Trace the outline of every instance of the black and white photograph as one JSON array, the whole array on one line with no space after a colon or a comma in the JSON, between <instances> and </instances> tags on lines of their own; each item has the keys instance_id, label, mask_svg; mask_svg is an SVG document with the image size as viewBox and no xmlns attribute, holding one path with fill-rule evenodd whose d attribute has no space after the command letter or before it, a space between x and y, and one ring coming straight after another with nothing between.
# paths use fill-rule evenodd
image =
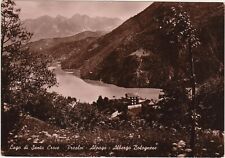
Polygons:
<instances>
[{"instance_id":1,"label":"black and white photograph","mask_svg":"<svg viewBox=\"0 0 225 158\"><path fill-rule=\"evenodd\" d=\"M224 152L224 6L223 2L141 1L94 1L58 0L1 0L1 156L8 156L100 157L224 157Z\"/></svg>"}]
</instances>

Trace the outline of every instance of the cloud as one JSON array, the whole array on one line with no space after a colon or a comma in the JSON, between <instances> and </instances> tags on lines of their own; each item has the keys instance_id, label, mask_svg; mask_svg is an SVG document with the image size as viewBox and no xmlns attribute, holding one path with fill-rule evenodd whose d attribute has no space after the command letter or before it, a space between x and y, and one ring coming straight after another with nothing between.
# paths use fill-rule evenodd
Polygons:
<instances>
[{"instance_id":1,"label":"cloud","mask_svg":"<svg viewBox=\"0 0 225 158\"><path fill-rule=\"evenodd\" d=\"M147 7L152 3L150 2L130 2L108 1L82 1L84 2L78 1L66 1L60 0L62 1L49 0L43 1L45 0L16 0L16 2L17 6L21 8L21 18L23 19L32 18L36 18L43 15L47 15L55 17L55 16L60 15L67 17L70 17L77 13L81 14L85 14L93 17L97 16L112 17L117 17L125 20L132 16L136 15L138 13Z\"/></svg>"}]
</instances>

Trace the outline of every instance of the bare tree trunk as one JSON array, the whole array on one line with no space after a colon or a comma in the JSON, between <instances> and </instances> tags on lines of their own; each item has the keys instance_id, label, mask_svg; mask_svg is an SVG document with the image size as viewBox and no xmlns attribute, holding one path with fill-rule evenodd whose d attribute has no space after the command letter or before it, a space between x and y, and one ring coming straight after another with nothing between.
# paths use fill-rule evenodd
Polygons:
<instances>
[{"instance_id":1,"label":"bare tree trunk","mask_svg":"<svg viewBox=\"0 0 225 158\"><path fill-rule=\"evenodd\" d=\"M195 89L195 75L194 68L193 53L192 53L190 41L189 42L189 57L190 71L190 75L191 91L192 91L190 105L190 112L191 122L190 139L190 148L192 149L191 156L193 157L195 154L195 143L196 139L195 126L196 122L195 121L195 92L196 94Z\"/></svg>"}]
</instances>

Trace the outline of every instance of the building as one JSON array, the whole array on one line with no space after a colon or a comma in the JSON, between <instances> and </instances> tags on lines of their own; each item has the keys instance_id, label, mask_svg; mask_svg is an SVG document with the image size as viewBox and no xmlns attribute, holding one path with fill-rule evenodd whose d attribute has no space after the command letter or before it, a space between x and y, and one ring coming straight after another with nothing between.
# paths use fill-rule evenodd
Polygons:
<instances>
[{"instance_id":1,"label":"building","mask_svg":"<svg viewBox=\"0 0 225 158\"><path fill-rule=\"evenodd\" d=\"M128 114L127 112L128 116L129 116L133 119L134 119L138 116L139 116L142 111L142 104L138 104L134 105L128 105Z\"/></svg>"},{"instance_id":2,"label":"building","mask_svg":"<svg viewBox=\"0 0 225 158\"><path fill-rule=\"evenodd\" d=\"M133 105L135 105L139 103L139 97L138 96L133 94L134 93L127 93L125 94L126 98L127 99L128 99L130 104Z\"/></svg>"}]
</instances>

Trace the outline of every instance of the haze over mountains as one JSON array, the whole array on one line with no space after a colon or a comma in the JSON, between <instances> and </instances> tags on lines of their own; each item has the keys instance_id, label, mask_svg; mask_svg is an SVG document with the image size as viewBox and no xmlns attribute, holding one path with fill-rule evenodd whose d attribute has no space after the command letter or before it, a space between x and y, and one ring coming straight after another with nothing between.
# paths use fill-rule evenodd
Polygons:
<instances>
[{"instance_id":1,"label":"haze over mountains","mask_svg":"<svg viewBox=\"0 0 225 158\"><path fill-rule=\"evenodd\" d=\"M24 25L27 29L28 31L33 33L34 34L31 40L34 41L41 39L48 38L62 37L71 36L84 31L104 31L108 32L118 26L122 23L122 20L118 19L119 18L98 17L90 17L86 15L74 14L71 18L67 18L59 15L55 17L46 16L42 16L38 18L34 19L30 19L24 20Z\"/></svg>"},{"instance_id":2,"label":"haze over mountains","mask_svg":"<svg viewBox=\"0 0 225 158\"><path fill-rule=\"evenodd\" d=\"M174 72L174 60L171 55L173 53L170 44L166 42L162 33L156 20L161 12L170 7L179 4L177 3L163 3L155 2L140 13L129 19L121 25L109 33L94 39L90 42L85 42L77 47L75 53L74 50L76 48L68 49L68 44L58 46L62 50L61 54L65 53L64 49L71 52L62 62L62 67L68 69L80 69L82 78L92 79L114 84L125 87L159 87L170 78L171 72ZM198 49L193 50L194 56L194 60L196 67L196 74L197 82L202 83L210 77L218 73L221 66L224 62L223 58L224 30L224 7L223 3L183 3L184 9L190 13L190 17L194 26L199 30L199 35L201 43ZM183 77L187 76L187 63L184 50L180 53L179 60L179 66L178 70Z\"/></svg>"}]
</instances>

